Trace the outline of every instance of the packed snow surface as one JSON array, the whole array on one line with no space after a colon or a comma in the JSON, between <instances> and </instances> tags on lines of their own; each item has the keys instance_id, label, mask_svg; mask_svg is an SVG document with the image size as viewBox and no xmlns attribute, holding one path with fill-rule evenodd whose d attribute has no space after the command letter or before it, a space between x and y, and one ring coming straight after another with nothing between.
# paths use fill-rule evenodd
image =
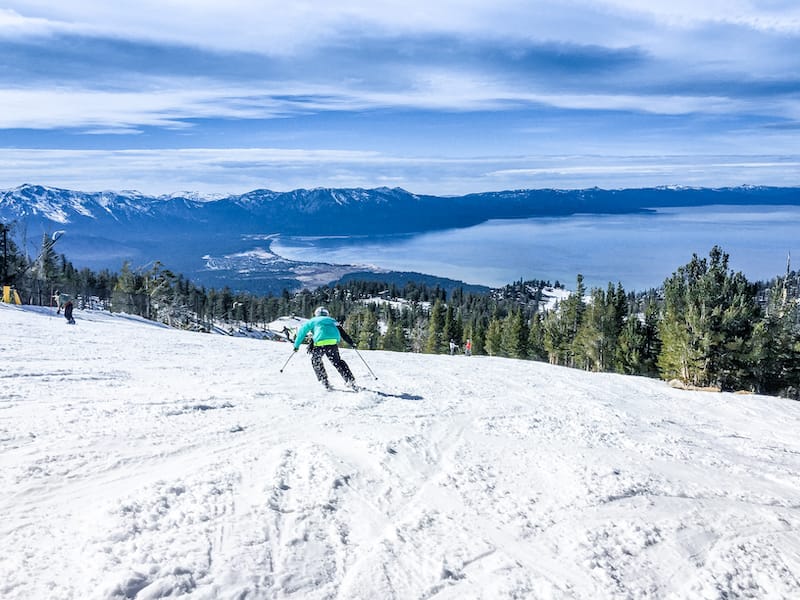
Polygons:
<instances>
[{"instance_id":1,"label":"packed snow surface","mask_svg":"<svg viewBox=\"0 0 800 600\"><path fill-rule=\"evenodd\" d=\"M800 593L800 403L771 397L680 391L654 380L565 369L540 363L491 358L341 351L366 391L348 392L329 365L330 378L342 391L327 392L315 381L306 352L293 355L288 343L176 331L98 312L77 311L74 327L52 312L0 305L0 597L6 600L160 598L226 599L799 598Z\"/></svg>"}]
</instances>

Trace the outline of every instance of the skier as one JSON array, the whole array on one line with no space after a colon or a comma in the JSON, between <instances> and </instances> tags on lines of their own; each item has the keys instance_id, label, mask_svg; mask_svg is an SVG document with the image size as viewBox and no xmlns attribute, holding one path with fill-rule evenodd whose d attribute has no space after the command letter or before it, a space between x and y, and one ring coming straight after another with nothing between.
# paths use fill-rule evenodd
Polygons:
<instances>
[{"instance_id":1,"label":"skier","mask_svg":"<svg viewBox=\"0 0 800 600\"><path fill-rule=\"evenodd\" d=\"M325 307L318 307L314 313L314 317L300 327L294 341L294 349L296 353L307 334L311 332L313 346L310 350L312 366L318 380L329 390L333 389L328 380L326 371L322 359L326 355L351 389L357 389L354 377L347 363L340 357L338 345L342 339L351 346L355 347L353 340L329 313Z\"/></svg>"},{"instance_id":2,"label":"skier","mask_svg":"<svg viewBox=\"0 0 800 600\"><path fill-rule=\"evenodd\" d=\"M450 353L451 356L455 354L457 347L456 343L455 343L454 339L450 339L449 345Z\"/></svg>"},{"instance_id":3,"label":"skier","mask_svg":"<svg viewBox=\"0 0 800 600\"><path fill-rule=\"evenodd\" d=\"M472 352L472 343L471 339L467 339L465 345L465 355L467 356L471 356Z\"/></svg>"},{"instance_id":4,"label":"skier","mask_svg":"<svg viewBox=\"0 0 800 600\"><path fill-rule=\"evenodd\" d=\"M75 321L73 317L73 303L70 298L64 305L64 316L66 319L68 324L75 324Z\"/></svg>"},{"instance_id":5,"label":"skier","mask_svg":"<svg viewBox=\"0 0 800 600\"><path fill-rule=\"evenodd\" d=\"M71 298L68 294L59 292L61 291L56 290L54 294L53 298L56 303L57 307L57 314L60 314L66 303Z\"/></svg>"}]
</instances>

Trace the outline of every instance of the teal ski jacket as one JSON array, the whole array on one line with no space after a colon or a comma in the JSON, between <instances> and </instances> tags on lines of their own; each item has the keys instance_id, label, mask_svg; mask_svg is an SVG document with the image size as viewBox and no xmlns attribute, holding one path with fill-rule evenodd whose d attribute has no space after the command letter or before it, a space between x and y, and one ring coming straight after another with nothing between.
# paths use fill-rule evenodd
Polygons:
<instances>
[{"instance_id":1,"label":"teal ski jacket","mask_svg":"<svg viewBox=\"0 0 800 600\"><path fill-rule=\"evenodd\" d=\"M311 319L303 324L298 330L294 344L295 349L299 348L309 331L311 331L313 340L315 346L335 345L341 341L341 336L339 330L337 321L329 316L319 316Z\"/></svg>"}]
</instances>

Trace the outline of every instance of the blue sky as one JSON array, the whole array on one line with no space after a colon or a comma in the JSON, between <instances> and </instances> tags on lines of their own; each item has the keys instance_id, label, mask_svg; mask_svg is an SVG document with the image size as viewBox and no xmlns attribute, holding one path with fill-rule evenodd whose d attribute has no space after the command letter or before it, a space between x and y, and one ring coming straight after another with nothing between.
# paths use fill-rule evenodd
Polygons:
<instances>
[{"instance_id":1,"label":"blue sky","mask_svg":"<svg viewBox=\"0 0 800 600\"><path fill-rule=\"evenodd\" d=\"M656 185L800 185L800 4L794 0L512 0L230 1L180 0L94 1L10 0L0 8L0 189L31 183L86 190L131 189L157 194L186 190L225 194L267 188L279 191L317 187L402 187L413 192L445 195L518 188L634 187Z\"/></svg>"}]
</instances>

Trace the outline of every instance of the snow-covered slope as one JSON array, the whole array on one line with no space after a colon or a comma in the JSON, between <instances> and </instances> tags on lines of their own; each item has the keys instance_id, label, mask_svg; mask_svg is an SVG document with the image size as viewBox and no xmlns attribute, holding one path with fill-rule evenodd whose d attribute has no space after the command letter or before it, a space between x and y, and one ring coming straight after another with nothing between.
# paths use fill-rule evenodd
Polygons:
<instances>
[{"instance_id":1,"label":"snow-covered slope","mask_svg":"<svg viewBox=\"0 0 800 600\"><path fill-rule=\"evenodd\" d=\"M287 343L179 332L101 313L77 311L75 327L51 313L0 305L0 597L5 599L216 598L380 599L463 598L798 598L800 588L800 403L768 397L678 391L652 380L570 370L539 363L477 357L360 352L380 379L373 381L360 357L349 348L342 351L366 392L327 392L315 381L305 352L293 356Z\"/></svg>"}]
</instances>

